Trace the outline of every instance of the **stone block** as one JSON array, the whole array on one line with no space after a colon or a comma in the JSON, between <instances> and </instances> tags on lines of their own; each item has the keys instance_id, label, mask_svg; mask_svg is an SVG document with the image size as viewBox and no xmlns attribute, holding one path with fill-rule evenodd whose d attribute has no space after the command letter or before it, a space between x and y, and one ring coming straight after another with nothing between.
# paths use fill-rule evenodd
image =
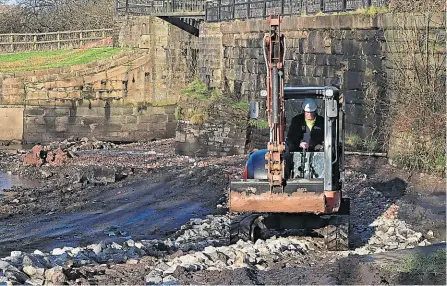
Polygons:
<instances>
[{"instance_id":1,"label":"stone block","mask_svg":"<svg viewBox=\"0 0 447 286\"><path fill-rule=\"evenodd\" d=\"M48 132L42 133L42 143L48 143L56 141L61 141L67 138L68 137L65 132L56 132L52 131L54 132Z\"/></svg>"},{"instance_id":2,"label":"stone block","mask_svg":"<svg viewBox=\"0 0 447 286\"><path fill-rule=\"evenodd\" d=\"M322 32L318 31L312 31L309 33L308 40L308 52L311 53L325 53L326 51L325 35Z\"/></svg>"},{"instance_id":3,"label":"stone block","mask_svg":"<svg viewBox=\"0 0 447 286\"><path fill-rule=\"evenodd\" d=\"M42 143L42 133L38 132L33 132L33 130L26 129L24 130L23 139L24 143L29 144Z\"/></svg>"},{"instance_id":4,"label":"stone block","mask_svg":"<svg viewBox=\"0 0 447 286\"><path fill-rule=\"evenodd\" d=\"M0 140L21 140L23 135L23 121L24 107L8 107L4 108L0 107Z\"/></svg>"},{"instance_id":5,"label":"stone block","mask_svg":"<svg viewBox=\"0 0 447 286\"><path fill-rule=\"evenodd\" d=\"M107 119L103 116L104 117L89 117L77 116L75 119L75 125L86 126L90 127L89 128L96 126L101 126L105 124L106 120Z\"/></svg>"},{"instance_id":6,"label":"stone block","mask_svg":"<svg viewBox=\"0 0 447 286\"><path fill-rule=\"evenodd\" d=\"M79 87L83 86L84 82L83 78L81 77L77 77L79 78L74 78L67 80L63 80L55 81L54 84L53 88L60 88L75 87Z\"/></svg>"},{"instance_id":7,"label":"stone block","mask_svg":"<svg viewBox=\"0 0 447 286\"><path fill-rule=\"evenodd\" d=\"M235 46L235 41L234 34L223 34L221 40L222 46L228 47L232 47Z\"/></svg>"},{"instance_id":8,"label":"stone block","mask_svg":"<svg viewBox=\"0 0 447 286\"><path fill-rule=\"evenodd\" d=\"M84 83L92 84L93 83L102 81L107 79L107 75L106 72L103 72L92 75L87 75L83 77Z\"/></svg>"},{"instance_id":9,"label":"stone block","mask_svg":"<svg viewBox=\"0 0 447 286\"><path fill-rule=\"evenodd\" d=\"M109 123L106 119L104 126L102 126L103 131L106 132L119 132L123 129L122 128L121 124L119 124Z\"/></svg>"},{"instance_id":10,"label":"stone block","mask_svg":"<svg viewBox=\"0 0 447 286\"><path fill-rule=\"evenodd\" d=\"M342 40L334 39L331 42L331 53L334 54L339 54L343 55L343 49Z\"/></svg>"},{"instance_id":11,"label":"stone block","mask_svg":"<svg viewBox=\"0 0 447 286\"><path fill-rule=\"evenodd\" d=\"M141 49L150 49L151 47L151 35L141 35L138 43L138 47Z\"/></svg>"},{"instance_id":12,"label":"stone block","mask_svg":"<svg viewBox=\"0 0 447 286\"><path fill-rule=\"evenodd\" d=\"M356 72L348 71L343 74L343 89L347 90L351 90L358 89L356 90L362 89L364 88L365 78L365 73L361 72Z\"/></svg>"},{"instance_id":13,"label":"stone block","mask_svg":"<svg viewBox=\"0 0 447 286\"><path fill-rule=\"evenodd\" d=\"M54 108L51 114L56 117L61 117L68 116L73 113L72 112L70 108L56 108L58 107Z\"/></svg>"},{"instance_id":14,"label":"stone block","mask_svg":"<svg viewBox=\"0 0 447 286\"><path fill-rule=\"evenodd\" d=\"M105 122L111 124L120 124L118 125L126 124L126 118L123 116L109 116L111 117L106 118Z\"/></svg>"},{"instance_id":15,"label":"stone block","mask_svg":"<svg viewBox=\"0 0 447 286\"><path fill-rule=\"evenodd\" d=\"M176 132L177 122L175 121L171 122L167 122L165 125L165 138L171 138L175 136Z\"/></svg>"},{"instance_id":16,"label":"stone block","mask_svg":"<svg viewBox=\"0 0 447 286\"><path fill-rule=\"evenodd\" d=\"M63 132L67 131L69 123L69 118L67 117L56 117L54 121L55 131L58 132Z\"/></svg>"},{"instance_id":17,"label":"stone block","mask_svg":"<svg viewBox=\"0 0 447 286\"><path fill-rule=\"evenodd\" d=\"M359 45L360 50L362 55L378 55L382 54L382 47L380 42L374 41L364 41L366 42L361 42Z\"/></svg>"},{"instance_id":18,"label":"stone block","mask_svg":"<svg viewBox=\"0 0 447 286\"><path fill-rule=\"evenodd\" d=\"M136 124L137 122L137 116L125 116L125 123L128 124Z\"/></svg>"},{"instance_id":19,"label":"stone block","mask_svg":"<svg viewBox=\"0 0 447 286\"><path fill-rule=\"evenodd\" d=\"M344 56L348 56L357 55L361 54L361 49L360 42L353 40L342 40L342 53Z\"/></svg>"},{"instance_id":20,"label":"stone block","mask_svg":"<svg viewBox=\"0 0 447 286\"><path fill-rule=\"evenodd\" d=\"M90 108L87 106L81 106L77 108L76 115L79 117L105 117L105 108L101 107L94 107Z\"/></svg>"},{"instance_id":21,"label":"stone block","mask_svg":"<svg viewBox=\"0 0 447 286\"><path fill-rule=\"evenodd\" d=\"M132 134L132 133L124 131L114 131L110 132L107 132L107 134L106 136L112 140L126 141L126 139L128 139L130 134Z\"/></svg>"},{"instance_id":22,"label":"stone block","mask_svg":"<svg viewBox=\"0 0 447 286\"><path fill-rule=\"evenodd\" d=\"M35 125L44 125L46 124L43 116L26 116L28 117L24 117L24 123L26 126L31 128ZM37 126L36 128L38 128Z\"/></svg>"},{"instance_id":23,"label":"stone block","mask_svg":"<svg viewBox=\"0 0 447 286\"><path fill-rule=\"evenodd\" d=\"M342 92L344 97L344 99L346 104L363 104L364 102L364 92L360 91L347 90Z\"/></svg>"},{"instance_id":24,"label":"stone block","mask_svg":"<svg viewBox=\"0 0 447 286\"><path fill-rule=\"evenodd\" d=\"M127 73L129 68L126 66L119 66L114 68L113 68L106 71L106 77L109 79L116 79L125 81L128 77Z\"/></svg>"},{"instance_id":25,"label":"stone block","mask_svg":"<svg viewBox=\"0 0 447 286\"><path fill-rule=\"evenodd\" d=\"M27 106L24 110L24 116L35 116L44 115L44 109L40 107L31 107Z\"/></svg>"}]
</instances>

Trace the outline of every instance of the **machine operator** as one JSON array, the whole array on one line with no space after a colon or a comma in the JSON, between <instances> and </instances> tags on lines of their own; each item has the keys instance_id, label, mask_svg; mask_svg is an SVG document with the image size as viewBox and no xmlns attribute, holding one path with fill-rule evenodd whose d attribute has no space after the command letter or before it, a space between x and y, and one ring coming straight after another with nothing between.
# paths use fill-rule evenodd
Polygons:
<instances>
[{"instance_id":1,"label":"machine operator","mask_svg":"<svg viewBox=\"0 0 447 286\"><path fill-rule=\"evenodd\" d=\"M316 151L322 151L324 138L324 118L317 114L317 105L314 99L306 98L302 105L303 113L297 115L292 119L287 136L287 141L290 152L302 151L304 149L311 152Z\"/></svg>"}]
</instances>

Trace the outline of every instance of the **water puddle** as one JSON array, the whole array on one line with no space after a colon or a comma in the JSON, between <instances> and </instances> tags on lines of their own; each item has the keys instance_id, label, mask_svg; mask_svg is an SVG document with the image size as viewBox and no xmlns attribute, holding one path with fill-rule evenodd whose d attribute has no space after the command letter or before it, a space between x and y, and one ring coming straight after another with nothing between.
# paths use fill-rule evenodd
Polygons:
<instances>
[{"instance_id":1,"label":"water puddle","mask_svg":"<svg viewBox=\"0 0 447 286\"><path fill-rule=\"evenodd\" d=\"M30 188L36 188L41 187L41 185L39 181L33 180L28 179L6 173L0 171L0 194L5 190L10 189L15 186L19 187Z\"/></svg>"}]
</instances>

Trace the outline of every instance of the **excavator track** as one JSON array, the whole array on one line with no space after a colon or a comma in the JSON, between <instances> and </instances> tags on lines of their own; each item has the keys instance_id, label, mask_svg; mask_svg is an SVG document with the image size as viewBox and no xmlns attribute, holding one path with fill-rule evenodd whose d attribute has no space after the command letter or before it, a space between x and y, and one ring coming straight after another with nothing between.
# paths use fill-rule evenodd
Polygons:
<instances>
[{"instance_id":1,"label":"excavator track","mask_svg":"<svg viewBox=\"0 0 447 286\"><path fill-rule=\"evenodd\" d=\"M257 238L259 238L259 232L256 227L254 221L260 216L256 214L243 214L231 220L230 229L230 244L236 243L240 240L247 241L256 241Z\"/></svg>"},{"instance_id":2,"label":"excavator track","mask_svg":"<svg viewBox=\"0 0 447 286\"><path fill-rule=\"evenodd\" d=\"M325 227L323 231L325 245L327 250L332 251L344 251L349 250L350 246L349 239L350 228L349 215L342 215L332 218L330 224Z\"/></svg>"},{"instance_id":3,"label":"excavator track","mask_svg":"<svg viewBox=\"0 0 447 286\"><path fill-rule=\"evenodd\" d=\"M340 209L338 214L331 216L326 226L323 230L324 239L325 245L327 250L332 251L345 251L350 249L350 234L351 230L350 219L350 200L343 198Z\"/></svg>"}]
</instances>

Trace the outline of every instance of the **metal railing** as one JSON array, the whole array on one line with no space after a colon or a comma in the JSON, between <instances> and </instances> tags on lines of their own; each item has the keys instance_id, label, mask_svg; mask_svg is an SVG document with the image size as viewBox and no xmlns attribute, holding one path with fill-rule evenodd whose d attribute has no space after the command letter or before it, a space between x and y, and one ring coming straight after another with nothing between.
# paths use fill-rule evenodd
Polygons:
<instances>
[{"instance_id":1,"label":"metal railing","mask_svg":"<svg viewBox=\"0 0 447 286\"><path fill-rule=\"evenodd\" d=\"M99 29L97 30L62 31L59 32L33 33L0 34L0 53L7 53L33 51L56 50L78 48L85 48L97 46L111 46L112 44L113 29Z\"/></svg>"},{"instance_id":2,"label":"metal railing","mask_svg":"<svg viewBox=\"0 0 447 286\"><path fill-rule=\"evenodd\" d=\"M272 15L290 15L315 14L319 12L328 13L352 11L361 8L366 8L372 6L385 6L388 0L268 0L212 0L206 2L206 13L205 20L208 22L231 21L229 20L259 18L266 17Z\"/></svg>"},{"instance_id":3,"label":"metal railing","mask_svg":"<svg viewBox=\"0 0 447 286\"><path fill-rule=\"evenodd\" d=\"M141 15L158 16L176 16L180 17L195 16L205 16L205 6L206 0L116 0L116 9L119 14Z\"/></svg>"}]
</instances>

